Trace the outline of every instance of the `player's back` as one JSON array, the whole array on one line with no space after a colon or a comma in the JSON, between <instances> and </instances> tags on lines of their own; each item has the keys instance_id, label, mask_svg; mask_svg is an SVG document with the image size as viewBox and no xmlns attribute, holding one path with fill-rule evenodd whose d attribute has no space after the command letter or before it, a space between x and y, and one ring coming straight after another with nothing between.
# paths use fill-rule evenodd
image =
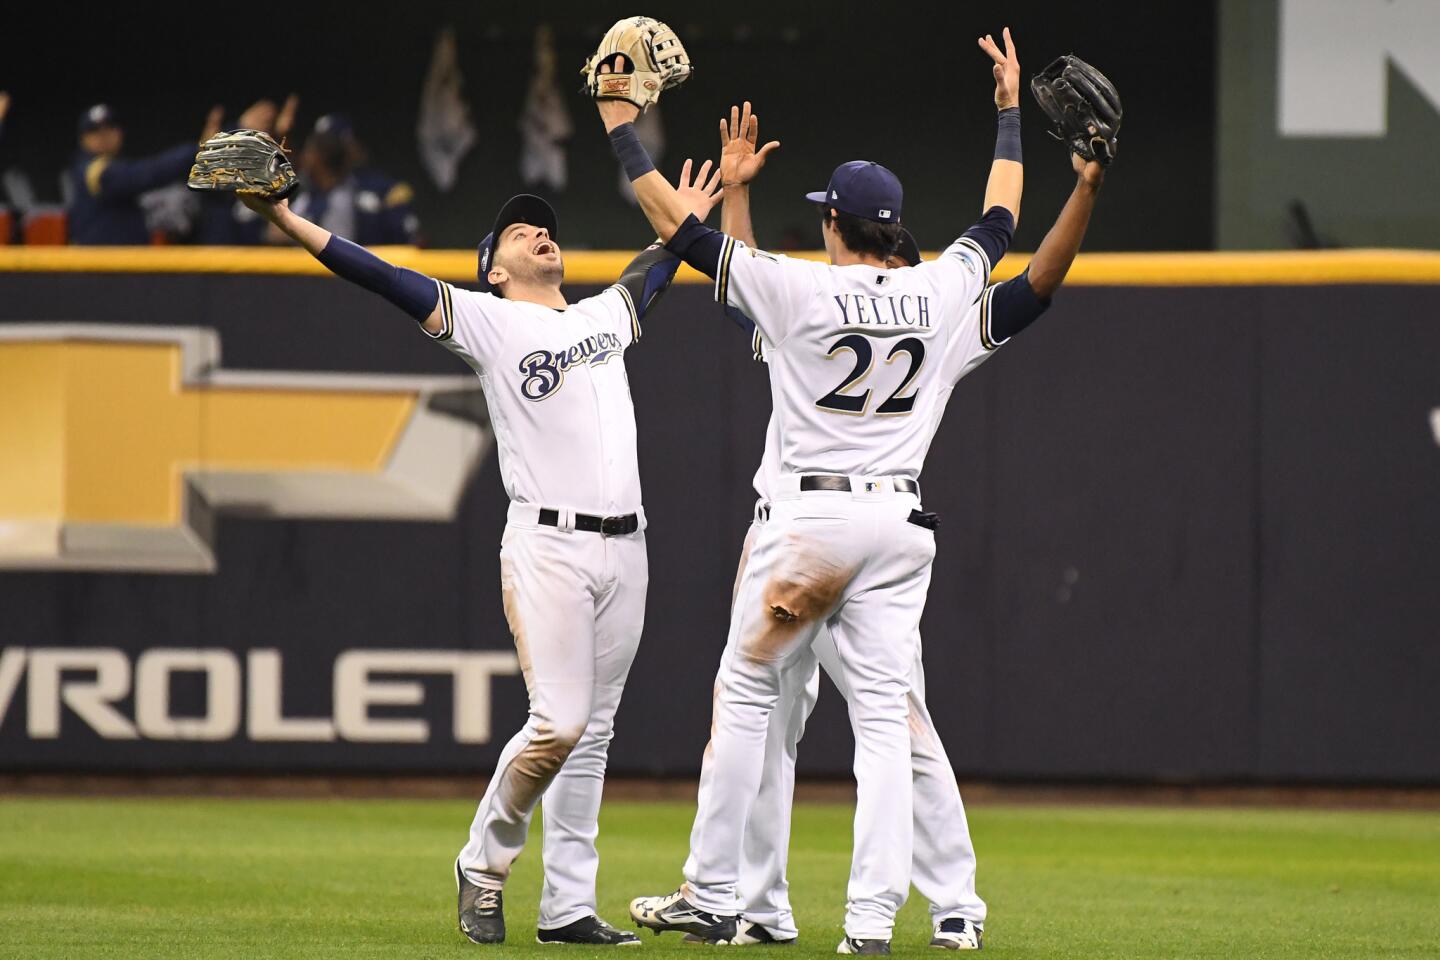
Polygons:
<instances>
[{"instance_id":1,"label":"player's back","mask_svg":"<svg viewBox=\"0 0 1440 960\"><path fill-rule=\"evenodd\" d=\"M736 245L723 259L716 293L755 320L770 373L773 405L779 433L780 472L917 477L954 382L989 352L979 297L984 288L990 264L976 245L962 238L938 259L915 267L891 269L861 265L838 266L795 260Z\"/></svg>"}]
</instances>

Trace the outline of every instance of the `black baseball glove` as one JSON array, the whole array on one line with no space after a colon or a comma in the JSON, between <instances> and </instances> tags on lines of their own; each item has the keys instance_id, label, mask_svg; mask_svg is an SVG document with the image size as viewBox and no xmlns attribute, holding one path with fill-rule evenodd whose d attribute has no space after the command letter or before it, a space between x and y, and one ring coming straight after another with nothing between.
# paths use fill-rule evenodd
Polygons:
<instances>
[{"instance_id":1,"label":"black baseball glove","mask_svg":"<svg viewBox=\"0 0 1440 960\"><path fill-rule=\"evenodd\" d=\"M264 131L241 129L216 134L201 145L187 181L189 188L197 190L237 192L276 201L284 199L294 192L299 182L292 165L285 155L282 145Z\"/></svg>"},{"instance_id":2,"label":"black baseball glove","mask_svg":"<svg viewBox=\"0 0 1440 960\"><path fill-rule=\"evenodd\" d=\"M1058 58L1032 79L1030 89L1054 126L1049 132L1057 139L1067 144L1070 150L1086 161L1094 160L1107 167L1117 152L1117 136L1123 113L1120 98L1113 84L1098 70L1071 54Z\"/></svg>"}]
</instances>

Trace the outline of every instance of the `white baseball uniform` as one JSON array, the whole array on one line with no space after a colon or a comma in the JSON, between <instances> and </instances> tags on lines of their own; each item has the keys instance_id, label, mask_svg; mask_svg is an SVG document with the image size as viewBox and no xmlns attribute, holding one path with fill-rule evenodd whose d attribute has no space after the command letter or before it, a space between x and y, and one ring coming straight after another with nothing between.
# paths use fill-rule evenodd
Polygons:
<instances>
[{"instance_id":1,"label":"white baseball uniform","mask_svg":"<svg viewBox=\"0 0 1440 960\"><path fill-rule=\"evenodd\" d=\"M783 669L778 707L771 713L759 792L747 823L741 863L739 890L746 919L762 925L777 939L795 938L798 932L788 894L787 867L797 748L819 696L821 667L847 700L851 699L837 649L827 629L819 630L809 655L796 655ZM948 756L926 706L923 664L917 630L908 699L910 726L914 816L913 883L929 903L933 923L959 916L983 928L987 907L975 890L976 859L964 807ZM778 468L779 448L778 432L773 416L767 427L765 454L753 483L760 500L742 552L740 568L742 576L751 543L768 512L769 491Z\"/></svg>"},{"instance_id":2,"label":"white baseball uniform","mask_svg":"<svg viewBox=\"0 0 1440 960\"><path fill-rule=\"evenodd\" d=\"M913 844L910 681L934 550L933 531L911 519L920 503L914 485L954 383L984 360L996 346L987 327L989 260L980 245L963 236L934 261L896 271L863 265L838 266L795 260L751 249L727 236L715 268L716 299L752 317L769 371L780 450L768 521L758 527L737 592L727 645L717 679L713 737L702 769L699 804L685 869L687 901L720 915L741 912L739 887L745 826L759 792L770 714L781 702L786 667L828 626L856 734L857 813L845 929L850 938L888 940L909 886ZM842 489L816 482L817 476L845 478Z\"/></svg>"},{"instance_id":3,"label":"white baseball uniform","mask_svg":"<svg viewBox=\"0 0 1440 960\"><path fill-rule=\"evenodd\" d=\"M596 912L597 822L613 719L641 634L648 578L634 416L623 354L641 333L631 293L618 285L560 310L439 284L443 329L435 336L475 370L482 383L497 444L500 472L511 503L501 549L501 578L506 616L515 639L530 700L529 722L505 746L457 861L470 881L484 887L501 888L525 842L532 810L543 795L545 881L538 926L554 929ZM639 530L625 536L575 530L575 515L640 516ZM541 510L553 511L554 525L540 524Z\"/></svg>"}]
</instances>

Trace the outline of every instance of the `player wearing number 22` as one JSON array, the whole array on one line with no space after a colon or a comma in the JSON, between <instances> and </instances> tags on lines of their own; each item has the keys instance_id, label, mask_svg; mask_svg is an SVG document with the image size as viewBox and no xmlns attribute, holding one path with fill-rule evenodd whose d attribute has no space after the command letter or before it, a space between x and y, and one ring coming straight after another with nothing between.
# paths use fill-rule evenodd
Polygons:
<instances>
[{"instance_id":1,"label":"player wearing number 22","mask_svg":"<svg viewBox=\"0 0 1440 960\"><path fill-rule=\"evenodd\" d=\"M639 338L646 313L673 277L679 258L654 244L633 261L617 283L594 296L569 304L561 290L564 271L554 211L541 198L523 195L506 202L479 248L478 290L463 289L393 265L293 213L287 203L250 196L242 199L339 275L391 300L477 373L484 389L510 506L499 558L505 613L515 639L530 702L528 722L505 746L454 867L460 929L474 943L504 942L503 886L523 847L536 804L543 805L545 882L536 937L542 942L615 946L638 943L634 933L613 928L596 915L598 816L614 716L641 635L648 577L633 409L623 355ZM697 215L704 218L717 198L718 174L707 182L708 162L690 185L688 164L681 187Z\"/></svg>"},{"instance_id":2,"label":"player wearing number 22","mask_svg":"<svg viewBox=\"0 0 1440 960\"><path fill-rule=\"evenodd\" d=\"M1081 182L1028 273L1003 285L988 285L991 269L1007 250L1019 210L1023 173L1019 145L1018 60L1006 30L1004 52L987 36L979 44L993 60L1000 133L980 219L933 261L901 269L885 269L898 241L903 194L897 177L878 164L856 161L837 168L824 192L808 197L821 205L828 264L794 260L755 249L688 216L684 203L642 155L629 124L635 108L602 99L596 104L646 215L668 248L715 281L716 300L751 319L770 375L777 445L773 467L763 468L770 516L756 528L734 601L728 641L717 678L712 739L705 755L684 885L668 896L637 898L631 916L651 929L683 931L714 943L755 941L736 938L747 896L745 838L766 765L767 734L776 709L791 711L795 685L783 682L788 669L828 627L856 735L857 802L854 849L841 953L887 954L895 916L909 889L914 844L910 704L918 631L935 550L935 518L921 509L918 475L954 384L1043 311L1078 249L1102 171L1080 164ZM726 195L739 183L740 157L721 154Z\"/></svg>"}]
</instances>

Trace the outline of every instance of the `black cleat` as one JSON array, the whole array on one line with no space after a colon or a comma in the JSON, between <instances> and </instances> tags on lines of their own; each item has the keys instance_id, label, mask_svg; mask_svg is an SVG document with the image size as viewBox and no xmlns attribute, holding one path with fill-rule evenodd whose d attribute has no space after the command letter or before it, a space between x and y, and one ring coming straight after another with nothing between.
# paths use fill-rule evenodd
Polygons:
<instances>
[{"instance_id":1,"label":"black cleat","mask_svg":"<svg viewBox=\"0 0 1440 960\"><path fill-rule=\"evenodd\" d=\"M727 942L730 946L794 946L797 942L797 938L777 938L765 926L743 918L738 919L735 936ZM719 945L717 941L708 940L694 933L685 935L684 943L704 943L714 945Z\"/></svg>"},{"instance_id":2,"label":"black cleat","mask_svg":"<svg viewBox=\"0 0 1440 960\"><path fill-rule=\"evenodd\" d=\"M596 916L592 915L575 921L562 927L551 929L537 929L536 942L544 944L577 944L597 946L640 946L640 939L634 933L617 929Z\"/></svg>"},{"instance_id":3,"label":"black cleat","mask_svg":"<svg viewBox=\"0 0 1440 960\"><path fill-rule=\"evenodd\" d=\"M863 940L847 937L837 947L837 954L854 955L891 955L890 941L877 939Z\"/></svg>"},{"instance_id":4,"label":"black cleat","mask_svg":"<svg viewBox=\"0 0 1440 960\"><path fill-rule=\"evenodd\" d=\"M933 937L930 943L931 947L955 950L979 950L983 948L983 930L972 922L962 918L948 918L935 925Z\"/></svg>"},{"instance_id":5,"label":"black cleat","mask_svg":"<svg viewBox=\"0 0 1440 960\"><path fill-rule=\"evenodd\" d=\"M695 935L704 942L717 945L728 944L736 938L738 916L713 914L697 908L684 899L683 890L678 890L667 896L635 898L630 905L630 915L637 924L649 928L656 934L667 931L681 932Z\"/></svg>"},{"instance_id":6,"label":"black cleat","mask_svg":"<svg viewBox=\"0 0 1440 960\"><path fill-rule=\"evenodd\" d=\"M504 942L506 934L503 910L503 893L499 890L481 887L469 881L465 876L457 860L455 868L458 894L458 919L461 932L471 941L478 944L499 944Z\"/></svg>"}]
</instances>

